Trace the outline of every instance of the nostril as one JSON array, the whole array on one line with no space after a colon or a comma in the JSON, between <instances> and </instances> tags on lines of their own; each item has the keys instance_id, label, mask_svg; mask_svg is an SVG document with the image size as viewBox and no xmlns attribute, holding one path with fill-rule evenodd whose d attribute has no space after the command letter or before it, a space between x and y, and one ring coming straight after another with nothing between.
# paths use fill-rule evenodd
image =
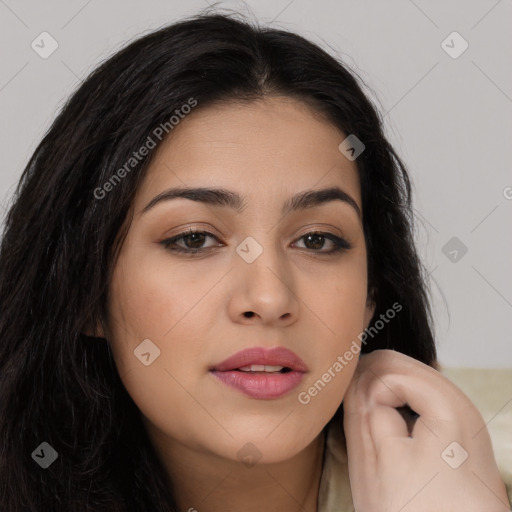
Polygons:
<instances>
[{"instance_id":1,"label":"nostril","mask_svg":"<svg viewBox=\"0 0 512 512\"><path fill-rule=\"evenodd\" d=\"M246 318L250 318L255 314L252 312L245 312L244 315Z\"/></svg>"}]
</instances>

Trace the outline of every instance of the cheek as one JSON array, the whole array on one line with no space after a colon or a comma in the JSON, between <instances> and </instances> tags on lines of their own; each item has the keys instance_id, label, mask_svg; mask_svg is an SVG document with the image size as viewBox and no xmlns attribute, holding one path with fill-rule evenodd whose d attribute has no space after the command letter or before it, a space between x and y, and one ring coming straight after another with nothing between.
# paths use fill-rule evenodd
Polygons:
<instances>
[{"instance_id":1,"label":"cheek","mask_svg":"<svg viewBox=\"0 0 512 512\"><path fill-rule=\"evenodd\" d=\"M338 351L342 349L361 333L365 326L365 317L367 301L367 274L365 254L362 250L357 253L351 255L339 267L329 274L321 277L322 286L314 281L307 285L311 292L307 294L309 302L313 305L313 309L324 322L328 328L327 333Z\"/></svg>"},{"instance_id":2,"label":"cheek","mask_svg":"<svg viewBox=\"0 0 512 512\"><path fill-rule=\"evenodd\" d=\"M144 253L138 257L136 253L128 258L118 260L112 283L112 298L109 311L116 321L112 327L117 328L114 338L129 338L135 341L147 338L163 341L169 341L182 324L191 323L190 315L199 302L206 296L216 277L198 279L197 273L190 273L163 257L144 259ZM194 320L197 326L201 324L201 319L196 316Z\"/></svg>"},{"instance_id":3,"label":"cheek","mask_svg":"<svg viewBox=\"0 0 512 512\"><path fill-rule=\"evenodd\" d=\"M326 359L320 370L313 373L298 392L295 418L301 420L301 430L306 434L312 437L330 421L340 406L355 372L358 360L358 355L354 355L352 360L341 364L333 354Z\"/></svg>"},{"instance_id":4,"label":"cheek","mask_svg":"<svg viewBox=\"0 0 512 512\"><path fill-rule=\"evenodd\" d=\"M134 263L120 257L112 281L112 298L109 307L112 334L111 340L113 354L119 374L126 390L144 416L172 437L187 439L191 434L190 425L205 415L198 402L190 397L197 395L197 376L190 364L200 360L200 345L196 340L204 339L197 334L203 331L201 316L194 313L198 299L208 291L208 283L193 281L194 286L185 286L187 277L163 265L143 264L142 258ZM142 346L146 347L143 352L138 348ZM144 358L144 353L149 353L149 357Z\"/></svg>"},{"instance_id":5,"label":"cheek","mask_svg":"<svg viewBox=\"0 0 512 512\"><path fill-rule=\"evenodd\" d=\"M185 307L184 292L174 284L166 271L159 266L152 265L136 254L132 255L121 255L117 261L111 285L109 312L112 350L120 375L133 371L137 373L142 365L136 355L139 346L144 342L150 349L150 359L155 361L150 367L161 362L164 354L162 341L167 333L172 332L173 327L184 314L181 310Z\"/></svg>"},{"instance_id":6,"label":"cheek","mask_svg":"<svg viewBox=\"0 0 512 512\"><path fill-rule=\"evenodd\" d=\"M365 319L367 296L367 280L365 255L358 254L339 267L338 271L323 281L324 285L321 291L318 287L315 293L308 295L314 310L324 326L320 329L327 335L317 337L316 351L318 355L316 367L302 387L298 401L306 408L327 411L333 414L341 402L354 373L359 359L361 334L365 328Z\"/></svg>"}]
</instances>

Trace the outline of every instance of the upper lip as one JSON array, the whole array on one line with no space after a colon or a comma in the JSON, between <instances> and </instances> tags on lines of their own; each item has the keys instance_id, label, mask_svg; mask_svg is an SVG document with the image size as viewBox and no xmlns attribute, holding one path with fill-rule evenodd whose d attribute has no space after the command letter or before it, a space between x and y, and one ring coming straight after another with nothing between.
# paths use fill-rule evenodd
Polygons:
<instances>
[{"instance_id":1,"label":"upper lip","mask_svg":"<svg viewBox=\"0 0 512 512\"><path fill-rule=\"evenodd\" d=\"M266 349L262 347L252 347L236 353L232 356L211 368L210 371L223 371L234 370L246 366L253 365L269 365L282 366L297 371L305 372L308 370L306 365L302 359L290 350L284 347L275 347L270 349Z\"/></svg>"}]
</instances>

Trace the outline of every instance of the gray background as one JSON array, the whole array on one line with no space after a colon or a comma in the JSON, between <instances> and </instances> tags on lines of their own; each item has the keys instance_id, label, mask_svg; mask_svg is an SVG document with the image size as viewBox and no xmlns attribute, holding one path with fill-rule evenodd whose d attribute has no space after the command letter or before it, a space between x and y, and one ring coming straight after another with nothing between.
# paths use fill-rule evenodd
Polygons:
<instances>
[{"instance_id":1,"label":"gray background","mask_svg":"<svg viewBox=\"0 0 512 512\"><path fill-rule=\"evenodd\" d=\"M359 1L254 0L247 2L258 20L300 33L335 54L360 75L370 88L367 92L383 113L388 135L409 168L413 180L415 206L418 218L416 235L424 261L430 273L440 362L448 366L512 367L512 273L509 266L512 259L512 175L511 171L512 133L512 0L446 1L405 0ZM15 184L32 153L66 98L96 65L134 36L150 31L186 15L197 13L209 5L207 1L101 1L97 0L37 1L0 0L0 95L1 129L0 214L2 218ZM47 60L40 57L30 46L46 30L60 46ZM470 46L455 59L444 50L459 53L462 48L461 40L446 37L456 30ZM244 10L242 2L218 2L219 7ZM464 255L461 243L468 249Z\"/></svg>"}]
</instances>

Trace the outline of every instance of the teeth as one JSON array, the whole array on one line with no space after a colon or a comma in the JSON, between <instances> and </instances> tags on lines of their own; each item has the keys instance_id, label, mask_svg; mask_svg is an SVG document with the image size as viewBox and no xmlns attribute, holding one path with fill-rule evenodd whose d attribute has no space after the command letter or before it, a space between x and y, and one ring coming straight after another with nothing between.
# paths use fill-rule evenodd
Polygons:
<instances>
[{"instance_id":1,"label":"teeth","mask_svg":"<svg viewBox=\"0 0 512 512\"><path fill-rule=\"evenodd\" d=\"M240 371L249 372L277 372L281 371L284 367L283 366L263 365L249 365L251 366L247 366L239 368Z\"/></svg>"}]
</instances>

